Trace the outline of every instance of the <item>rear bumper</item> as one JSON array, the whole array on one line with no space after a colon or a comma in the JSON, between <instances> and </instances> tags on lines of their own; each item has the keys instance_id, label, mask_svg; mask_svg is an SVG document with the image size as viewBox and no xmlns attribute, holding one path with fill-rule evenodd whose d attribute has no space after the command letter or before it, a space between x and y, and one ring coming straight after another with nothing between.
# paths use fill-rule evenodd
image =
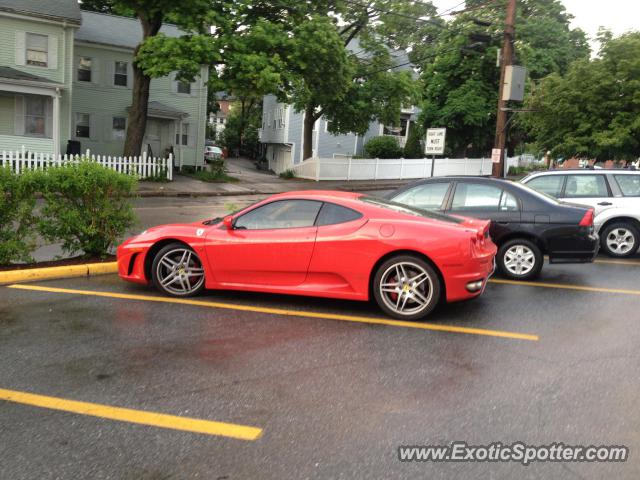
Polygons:
<instances>
[{"instance_id":1,"label":"rear bumper","mask_svg":"<svg viewBox=\"0 0 640 480\"><path fill-rule=\"evenodd\" d=\"M598 235L594 232L579 239L571 250L557 250L549 252L549 263L589 263L593 262L598 253L600 246L600 241Z\"/></svg>"},{"instance_id":2,"label":"rear bumper","mask_svg":"<svg viewBox=\"0 0 640 480\"><path fill-rule=\"evenodd\" d=\"M453 302L471 299L479 296L483 294L487 284L488 280L495 271L495 256L498 249L494 246L481 257L470 259L466 264L450 268L445 275L446 291L446 296L447 302ZM483 283L478 291L470 291L468 285L479 281Z\"/></svg>"}]
</instances>

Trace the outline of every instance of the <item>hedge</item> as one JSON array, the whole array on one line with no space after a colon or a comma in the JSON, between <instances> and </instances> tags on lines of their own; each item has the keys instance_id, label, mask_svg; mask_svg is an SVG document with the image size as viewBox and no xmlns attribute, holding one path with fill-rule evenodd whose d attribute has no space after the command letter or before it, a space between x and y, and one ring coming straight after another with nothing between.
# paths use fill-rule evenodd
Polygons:
<instances>
[{"instance_id":1,"label":"hedge","mask_svg":"<svg viewBox=\"0 0 640 480\"><path fill-rule=\"evenodd\" d=\"M107 255L135 221L130 199L135 191L137 181L135 177L117 172L88 161L49 168L43 171L26 172L18 175L4 168L0 174L0 251L0 264L31 261L36 234L53 243L61 243L63 251L68 254L80 254L93 257L102 257ZM35 192L40 192L44 201L39 209L35 209Z\"/></svg>"}]
</instances>

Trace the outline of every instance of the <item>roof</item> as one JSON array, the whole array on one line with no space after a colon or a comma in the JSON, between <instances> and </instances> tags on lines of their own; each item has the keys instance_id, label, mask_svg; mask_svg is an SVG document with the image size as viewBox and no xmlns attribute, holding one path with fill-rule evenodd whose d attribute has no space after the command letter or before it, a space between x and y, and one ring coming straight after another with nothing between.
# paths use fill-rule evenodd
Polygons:
<instances>
[{"instance_id":1,"label":"roof","mask_svg":"<svg viewBox=\"0 0 640 480\"><path fill-rule=\"evenodd\" d=\"M617 168L609 169L599 168L595 169L591 168L585 168L581 169L567 169L545 170L531 172L527 177L530 177L542 175L550 175L583 174L587 175L600 174L629 174L636 175L640 174L639 171L631 168L625 169Z\"/></svg>"},{"instance_id":2,"label":"roof","mask_svg":"<svg viewBox=\"0 0 640 480\"><path fill-rule=\"evenodd\" d=\"M80 23L81 19L80 9L77 0L0 0L0 11L8 11L14 13L53 19L70 21L74 23Z\"/></svg>"},{"instance_id":3,"label":"roof","mask_svg":"<svg viewBox=\"0 0 640 480\"><path fill-rule=\"evenodd\" d=\"M361 193L341 191L327 190L301 190L299 191L290 191L274 195L273 198L300 197L307 199L325 200L330 199L356 199L363 195Z\"/></svg>"},{"instance_id":4,"label":"roof","mask_svg":"<svg viewBox=\"0 0 640 480\"><path fill-rule=\"evenodd\" d=\"M168 106L160 102L154 101L150 101L148 104L148 117L159 117L180 118L187 117L188 113L179 110L173 107Z\"/></svg>"},{"instance_id":5,"label":"roof","mask_svg":"<svg viewBox=\"0 0 640 480\"><path fill-rule=\"evenodd\" d=\"M51 83L55 83L50 80L43 77L38 76L34 75L6 66L0 66L0 78L10 79L15 80L23 80L30 81Z\"/></svg>"},{"instance_id":6,"label":"roof","mask_svg":"<svg viewBox=\"0 0 640 480\"><path fill-rule=\"evenodd\" d=\"M94 12L82 11L82 22L81 26L75 35L75 40L92 43L115 46L133 49L142 41L142 28L140 22L137 18L132 18ZM159 32L171 37L177 37L186 34L176 26L169 24L164 24Z\"/></svg>"}]
</instances>

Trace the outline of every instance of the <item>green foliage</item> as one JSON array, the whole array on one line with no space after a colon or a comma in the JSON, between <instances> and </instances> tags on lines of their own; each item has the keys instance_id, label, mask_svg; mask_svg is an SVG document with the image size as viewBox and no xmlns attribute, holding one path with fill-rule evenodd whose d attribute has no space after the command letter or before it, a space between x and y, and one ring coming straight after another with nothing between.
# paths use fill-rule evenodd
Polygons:
<instances>
[{"instance_id":1,"label":"green foliage","mask_svg":"<svg viewBox=\"0 0 640 480\"><path fill-rule=\"evenodd\" d=\"M279 177L285 179L292 179L296 178L296 175L294 170L292 169L288 169L283 172L279 174Z\"/></svg>"},{"instance_id":2,"label":"green foliage","mask_svg":"<svg viewBox=\"0 0 640 480\"><path fill-rule=\"evenodd\" d=\"M260 128L262 119L262 112L260 104L250 103L250 105L243 104L231 110L230 114L227 118L224 129L219 136L219 141L222 146L227 148L232 156L236 151L241 155L253 158L257 156L259 144L258 135L258 129Z\"/></svg>"},{"instance_id":3,"label":"green foliage","mask_svg":"<svg viewBox=\"0 0 640 480\"><path fill-rule=\"evenodd\" d=\"M459 15L447 23L449 28L430 33L436 37L433 44L418 45L413 54L416 63L422 67L422 78L424 86L421 122L424 127L447 127L447 154L458 156L481 156L489 153L493 144L498 98L499 69L496 65L496 58L501 39L501 31L504 27L504 3L498 2L489 4L479 10ZM527 68L531 79L535 80L555 72L564 73L574 60L589 58L589 49L584 32L570 28L571 15L567 13L560 0L520 0L518 4L518 13L515 48L518 61ZM474 51L464 48L472 43L469 37L473 33L483 33L491 35L492 41L484 48ZM518 123L513 123L512 137L526 141L526 130L517 131ZM480 28L472 22L475 17L492 22L492 27Z\"/></svg>"},{"instance_id":4,"label":"green foliage","mask_svg":"<svg viewBox=\"0 0 640 480\"><path fill-rule=\"evenodd\" d=\"M419 125L415 123L411 123L406 144L405 145L403 154L404 158L425 158L424 148L421 142L425 136L425 132Z\"/></svg>"},{"instance_id":5,"label":"green foliage","mask_svg":"<svg viewBox=\"0 0 640 480\"><path fill-rule=\"evenodd\" d=\"M31 253L35 247L34 232L32 228L33 216L33 211L35 204L35 198L34 194L37 189L37 180L31 172L26 172L20 175L15 174L7 167L0 167L0 266L14 262L27 262L31 260Z\"/></svg>"},{"instance_id":6,"label":"green foliage","mask_svg":"<svg viewBox=\"0 0 640 480\"><path fill-rule=\"evenodd\" d=\"M365 155L369 158L378 158L382 159L391 158L399 158L403 156L403 151L394 137L388 136L379 136L371 139L365 144L364 149Z\"/></svg>"},{"instance_id":7,"label":"green foliage","mask_svg":"<svg viewBox=\"0 0 640 480\"><path fill-rule=\"evenodd\" d=\"M40 174L41 189L45 203L42 208L37 222L39 231L44 238L53 242L61 241L63 250L68 253L81 252L89 256L105 256L133 223L135 218L129 198L134 193L137 181L135 177L119 173L89 161L83 161L78 164L69 164L59 167L50 168Z\"/></svg>"},{"instance_id":8,"label":"green foliage","mask_svg":"<svg viewBox=\"0 0 640 480\"><path fill-rule=\"evenodd\" d=\"M208 168L204 170L196 170L195 167L183 167L183 174L204 182L217 183L235 182L239 179L227 175L227 171L224 160L216 160L212 162L208 162Z\"/></svg>"},{"instance_id":9,"label":"green foliage","mask_svg":"<svg viewBox=\"0 0 640 480\"><path fill-rule=\"evenodd\" d=\"M564 76L553 74L543 80L528 102L529 107L540 111L521 118L522 125L529 130L539 146L551 152L552 156L594 158L599 160L618 159L636 159L640 153L640 32L626 34L616 39L605 39L598 59L576 61Z\"/></svg>"}]
</instances>

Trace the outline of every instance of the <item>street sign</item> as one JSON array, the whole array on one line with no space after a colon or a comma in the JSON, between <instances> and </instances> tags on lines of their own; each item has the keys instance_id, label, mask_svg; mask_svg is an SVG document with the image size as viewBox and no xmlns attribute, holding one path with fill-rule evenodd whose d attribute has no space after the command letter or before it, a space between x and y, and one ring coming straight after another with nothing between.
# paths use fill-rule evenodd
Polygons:
<instances>
[{"instance_id":1,"label":"street sign","mask_svg":"<svg viewBox=\"0 0 640 480\"><path fill-rule=\"evenodd\" d=\"M502 150L494 148L493 150L492 148L492 156L491 156L493 164L494 163L500 163L501 159Z\"/></svg>"},{"instance_id":2,"label":"street sign","mask_svg":"<svg viewBox=\"0 0 640 480\"><path fill-rule=\"evenodd\" d=\"M502 101L515 101L522 102L524 98L525 85L527 72L526 68L519 66L510 65L505 67L505 76Z\"/></svg>"},{"instance_id":3,"label":"street sign","mask_svg":"<svg viewBox=\"0 0 640 480\"><path fill-rule=\"evenodd\" d=\"M432 128L427 130L426 136L425 151L425 155L440 155L444 154L445 143L446 133L446 128Z\"/></svg>"}]
</instances>

